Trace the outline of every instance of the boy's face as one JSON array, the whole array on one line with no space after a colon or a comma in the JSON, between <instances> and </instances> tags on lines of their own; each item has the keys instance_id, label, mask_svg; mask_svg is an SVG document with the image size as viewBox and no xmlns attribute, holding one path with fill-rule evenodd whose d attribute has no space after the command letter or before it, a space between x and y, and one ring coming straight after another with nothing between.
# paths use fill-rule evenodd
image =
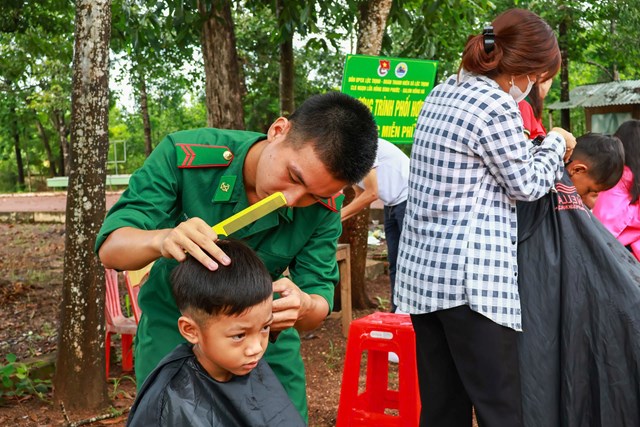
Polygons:
<instances>
[{"instance_id":1,"label":"boy's face","mask_svg":"<svg viewBox=\"0 0 640 427\"><path fill-rule=\"evenodd\" d=\"M275 192L280 191L284 194L288 206L303 207L316 203L318 199L329 198L339 192L347 183L333 177L321 161L310 143L304 144L299 149L294 148L287 139L290 128L290 122L277 122L272 126L273 134L261 154L256 166L256 192L259 199L269 196Z\"/></svg>"},{"instance_id":2,"label":"boy's face","mask_svg":"<svg viewBox=\"0 0 640 427\"><path fill-rule=\"evenodd\" d=\"M596 203L598 196L599 192L590 192L585 196L581 196L584 204L588 209L593 209Z\"/></svg>"},{"instance_id":3,"label":"boy's face","mask_svg":"<svg viewBox=\"0 0 640 427\"><path fill-rule=\"evenodd\" d=\"M602 184L598 184L594 178L589 174L589 168L587 164L579 161L573 161L567 166L567 170L576 189L586 207L592 209L600 191L605 191L607 188Z\"/></svg>"},{"instance_id":4,"label":"boy's face","mask_svg":"<svg viewBox=\"0 0 640 427\"><path fill-rule=\"evenodd\" d=\"M241 376L247 374L256 367L267 348L270 328L273 319L272 310L272 297L252 307L247 311L237 316L219 315L210 318L202 326L189 317L183 316L180 319L187 319L192 322L190 331L184 332L179 319L179 328L186 339L194 345L193 350L199 362L213 379L223 382L230 380L233 375Z\"/></svg>"}]
</instances>

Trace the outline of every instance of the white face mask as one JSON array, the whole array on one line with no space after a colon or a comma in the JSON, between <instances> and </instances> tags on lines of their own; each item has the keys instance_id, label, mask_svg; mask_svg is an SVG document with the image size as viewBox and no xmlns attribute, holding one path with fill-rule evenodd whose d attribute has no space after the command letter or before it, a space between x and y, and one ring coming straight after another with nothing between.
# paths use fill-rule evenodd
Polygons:
<instances>
[{"instance_id":1,"label":"white face mask","mask_svg":"<svg viewBox=\"0 0 640 427\"><path fill-rule=\"evenodd\" d=\"M511 86L509 90L509 94L513 97L517 104L518 103L525 99L531 90L534 83L534 81L531 81L527 75L528 84L526 90L523 92L514 82L512 77L511 83L510 81Z\"/></svg>"}]
</instances>

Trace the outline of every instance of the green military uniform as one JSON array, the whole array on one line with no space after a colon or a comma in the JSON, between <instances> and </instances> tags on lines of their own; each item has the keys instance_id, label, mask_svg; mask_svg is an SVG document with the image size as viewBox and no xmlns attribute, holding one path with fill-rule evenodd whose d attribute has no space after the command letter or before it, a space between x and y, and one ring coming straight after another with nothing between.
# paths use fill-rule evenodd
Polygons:
<instances>
[{"instance_id":1,"label":"green military uniform","mask_svg":"<svg viewBox=\"0 0 640 427\"><path fill-rule=\"evenodd\" d=\"M127 226L146 230L172 228L191 217L198 217L212 225L247 207L248 203L243 182L243 164L249 148L258 141L265 139L265 135L251 132L210 129L199 129L171 134L160 143L142 167L132 175L128 188L107 215L96 241L96 251L110 233L119 228ZM341 232L340 214L318 204L303 208L282 208L238 231L232 236L246 241L263 260L275 281L288 266L293 281L304 292L322 296L332 308L334 288L339 278L335 255L337 240ZM180 315L172 295L168 276L177 261L161 258L154 265L147 282L140 290L139 303L143 313L138 329L135 345L135 368L139 386L161 359L184 340L177 330L177 320ZM280 333L276 343L269 346L265 357L303 417L307 420L306 387L298 333L293 327Z\"/></svg>"}]
</instances>

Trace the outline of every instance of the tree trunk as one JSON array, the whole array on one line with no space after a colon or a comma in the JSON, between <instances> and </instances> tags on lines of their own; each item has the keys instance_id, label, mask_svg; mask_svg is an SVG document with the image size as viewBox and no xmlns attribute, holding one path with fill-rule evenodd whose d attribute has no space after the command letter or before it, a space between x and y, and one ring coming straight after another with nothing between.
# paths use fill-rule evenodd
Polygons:
<instances>
[{"instance_id":1,"label":"tree trunk","mask_svg":"<svg viewBox=\"0 0 640 427\"><path fill-rule=\"evenodd\" d=\"M230 0L212 0L210 5L207 0L198 0L198 9L204 20L201 38L205 72L205 86L207 109L207 121L209 126L227 129L244 129L244 117L241 92L240 74L240 67L237 55L233 21L231 15Z\"/></svg>"},{"instance_id":2,"label":"tree trunk","mask_svg":"<svg viewBox=\"0 0 640 427\"><path fill-rule=\"evenodd\" d=\"M95 239L105 215L105 192L106 164L108 149L108 126L109 92L108 85L110 29L111 19L110 0L76 0L76 7L71 126L71 158L66 213L66 230L62 301L56 371L54 379L54 401L63 403L67 409L99 410L106 407L108 403L105 367L105 321L104 317L105 285L104 272L93 250Z\"/></svg>"},{"instance_id":3,"label":"tree trunk","mask_svg":"<svg viewBox=\"0 0 640 427\"><path fill-rule=\"evenodd\" d=\"M55 110L52 115L52 122L58 134L58 140L60 148L60 158L58 164L58 170L61 176L66 176L69 172L70 159L69 144L67 139L68 129L65 120L63 111L59 110Z\"/></svg>"},{"instance_id":4,"label":"tree trunk","mask_svg":"<svg viewBox=\"0 0 640 427\"><path fill-rule=\"evenodd\" d=\"M367 246L369 223L369 218L370 208L365 206L359 213L344 221L342 234L339 241L350 245L352 308L357 309L373 308L377 305L368 296L365 285L365 278L368 244ZM355 196L355 192L351 186L344 189L345 197L345 204L351 203ZM338 304L339 297L336 301L335 310L340 310L342 301Z\"/></svg>"},{"instance_id":5,"label":"tree trunk","mask_svg":"<svg viewBox=\"0 0 640 427\"><path fill-rule=\"evenodd\" d=\"M357 46L357 54L378 55L380 51L387 20L392 4L392 0L369 0L364 2L360 3L359 8L358 33Z\"/></svg>"},{"instance_id":6,"label":"tree trunk","mask_svg":"<svg viewBox=\"0 0 640 427\"><path fill-rule=\"evenodd\" d=\"M283 116L288 116L293 112L295 107L294 102L294 58L292 37L280 45L280 75L279 84L280 106L280 114Z\"/></svg>"},{"instance_id":7,"label":"tree trunk","mask_svg":"<svg viewBox=\"0 0 640 427\"><path fill-rule=\"evenodd\" d=\"M49 163L49 176L52 177L56 176L56 162L51 149L48 136L44 127L38 118L36 117L35 121L38 132L44 148L46 153L47 159Z\"/></svg>"},{"instance_id":8,"label":"tree trunk","mask_svg":"<svg viewBox=\"0 0 640 427\"><path fill-rule=\"evenodd\" d=\"M294 102L294 63L293 38L293 33L287 33L285 39L280 45L280 69L279 84L280 114L283 116L288 116L293 112L295 107ZM281 20L281 14L283 7L283 0L277 0L277 7L279 26L281 30L284 26Z\"/></svg>"},{"instance_id":9,"label":"tree trunk","mask_svg":"<svg viewBox=\"0 0 640 427\"><path fill-rule=\"evenodd\" d=\"M569 90L569 67L568 44L568 17L566 16L560 21L559 28L558 40L562 58L560 74L561 80L561 90L560 101L570 101ZM570 109L560 109L561 121L561 127L568 131L571 131L570 113Z\"/></svg>"},{"instance_id":10,"label":"tree trunk","mask_svg":"<svg viewBox=\"0 0 640 427\"><path fill-rule=\"evenodd\" d=\"M12 99L12 103L9 110L10 110L11 129L12 136L14 143L14 149L16 158L17 178L17 189L22 191L25 187L25 179L24 168L20 143L18 119L15 106Z\"/></svg>"},{"instance_id":11,"label":"tree trunk","mask_svg":"<svg viewBox=\"0 0 640 427\"><path fill-rule=\"evenodd\" d=\"M618 69L617 62L613 62L611 66L612 70L611 69L612 79L614 81L620 81L619 73ZM610 26L611 34L613 37L616 33L617 26L617 22L615 18L612 18Z\"/></svg>"},{"instance_id":12,"label":"tree trunk","mask_svg":"<svg viewBox=\"0 0 640 427\"><path fill-rule=\"evenodd\" d=\"M143 125L145 146L145 154L147 158L151 153L153 148L152 146L151 127L148 106L148 98L146 88L146 81L145 76L141 73L139 73L140 85L139 84L140 92L140 103L141 113L143 121Z\"/></svg>"},{"instance_id":13,"label":"tree trunk","mask_svg":"<svg viewBox=\"0 0 640 427\"><path fill-rule=\"evenodd\" d=\"M369 217L369 208L367 207L356 215L343 222L343 232L339 242L350 243L352 300L353 308L358 309L370 308L375 306L366 293L365 278ZM393 0L369 0L362 3L359 8L357 54L375 55L379 54L389 12ZM349 203L354 197L354 191L350 188L345 190L345 203Z\"/></svg>"}]
</instances>

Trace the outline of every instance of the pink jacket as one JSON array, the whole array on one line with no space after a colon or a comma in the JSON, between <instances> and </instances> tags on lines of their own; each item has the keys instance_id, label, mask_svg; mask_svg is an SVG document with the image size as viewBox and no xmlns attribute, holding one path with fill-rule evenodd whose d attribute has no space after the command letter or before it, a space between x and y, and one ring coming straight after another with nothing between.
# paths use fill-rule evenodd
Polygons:
<instances>
[{"instance_id":1,"label":"pink jacket","mask_svg":"<svg viewBox=\"0 0 640 427\"><path fill-rule=\"evenodd\" d=\"M593 213L614 236L625 246L630 245L635 257L640 261L640 200L633 204L630 204L631 197L630 192L631 185L633 181L633 174L627 166L624 166L623 175L617 184L609 190L599 193L596 203L593 209Z\"/></svg>"}]
</instances>

